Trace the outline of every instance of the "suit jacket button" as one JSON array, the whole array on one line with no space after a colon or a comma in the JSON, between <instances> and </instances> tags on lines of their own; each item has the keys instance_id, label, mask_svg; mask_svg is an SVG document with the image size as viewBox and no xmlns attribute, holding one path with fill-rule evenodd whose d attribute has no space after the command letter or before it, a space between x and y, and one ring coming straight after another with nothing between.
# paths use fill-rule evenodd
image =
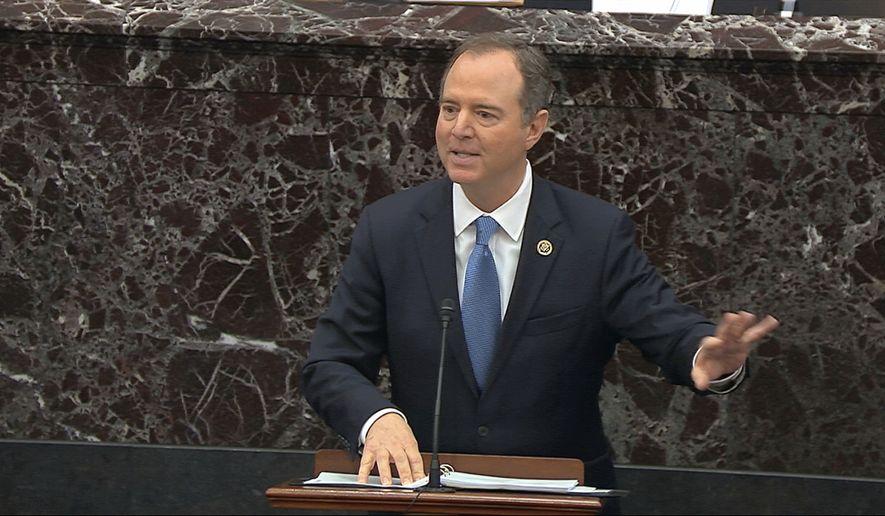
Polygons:
<instances>
[{"instance_id":1,"label":"suit jacket button","mask_svg":"<svg viewBox=\"0 0 885 516\"><path fill-rule=\"evenodd\" d=\"M481 437L485 437L489 434L489 430L487 426L479 426L477 430L478 435Z\"/></svg>"}]
</instances>

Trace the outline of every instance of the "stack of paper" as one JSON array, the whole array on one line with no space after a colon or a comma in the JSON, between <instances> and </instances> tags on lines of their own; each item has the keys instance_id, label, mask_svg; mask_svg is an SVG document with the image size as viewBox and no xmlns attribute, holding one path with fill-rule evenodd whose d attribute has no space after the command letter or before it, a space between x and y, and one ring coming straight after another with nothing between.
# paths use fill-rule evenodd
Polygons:
<instances>
[{"instance_id":1,"label":"stack of paper","mask_svg":"<svg viewBox=\"0 0 885 516\"><path fill-rule=\"evenodd\" d=\"M579 485L577 480L556 480L536 479L503 477L465 473L453 471L444 474L441 478L441 483L447 487L466 489L507 490L543 492L565 493Z\"/></svg>"},{"instance_id":2,"label":"stack of paper","mask_svg":"<svg viewBox=\"0 0 885 516\"><path fill-rule=\"evenodd\" d=\"M573 479L565 480L557 480L505 477L465 473L453 471L449 468L443 468L444 472L441 478L441 485L457 489L499 490L600 496L623 496L627 491L604 489L578 485L578 481ZM393 485L382 485L378 476L370 476L367 483L361 483L357 481L357 475L353 474L322 472L315 478L303 482L304 485L362 487L404 489L415 489L425 486L430 480L426 477L409 484L402 484L398 478L393 478Z\"/></svg>"},{"instance_id":3,"label":"stack of paper","mask_svg":"<svg viewBox=\"0 0 885 516\"><path fill-rule=\"evenodd\" d=\"M328 485L355 487L376 487L412 489L426 485L429 481L426 477L410 484L402 484L399 478L392 478L393 485L382 485L379 476L369 476L367 483L358 482L358 476L353 474L326 472L321 472L317 477L303 482L304 485Z\"/></svg>"}]
</instances>

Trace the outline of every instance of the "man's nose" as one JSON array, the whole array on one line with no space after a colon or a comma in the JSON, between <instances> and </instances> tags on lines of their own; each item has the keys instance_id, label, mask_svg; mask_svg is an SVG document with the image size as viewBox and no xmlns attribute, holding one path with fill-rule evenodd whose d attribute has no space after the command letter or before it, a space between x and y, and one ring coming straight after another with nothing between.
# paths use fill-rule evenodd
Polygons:
<instances>
[{"instance_id":1,"label":"man's nose","mask_svg":"<svg viewBox=\"0 0 885 516\"><path fill-rule=\"evenodd\" d=\"M452 129L452 134L459 138L466 138L473 135L473 121L471 115L467 112L462 110L458 114Z\"/></svg>"}]
</instances>

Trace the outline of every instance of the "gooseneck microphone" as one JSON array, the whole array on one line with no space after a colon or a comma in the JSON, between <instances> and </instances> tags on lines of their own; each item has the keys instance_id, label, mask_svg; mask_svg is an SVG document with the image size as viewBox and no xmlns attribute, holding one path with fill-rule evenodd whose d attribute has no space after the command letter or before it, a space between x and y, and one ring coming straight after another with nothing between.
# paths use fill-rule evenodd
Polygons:
<instances>
[{"instance_id":1,"label":"gooseneck microphone","mask_svg":"<svg viewBox=\"0 0 885 516\"><path fill-rule=\"evenodd\" d=\"M427 488L433 490L451 490L441 486L441 473L438 454L438 439L443 376L447 328L453 317L455 307L454 300L447 298L442 300L439 311L439 316L442 327L442 336L440 348L440 355L438 373L437 389L435 402L432 443L432 452L429 470L429 480Z\"/></svg>"}]
</instances>

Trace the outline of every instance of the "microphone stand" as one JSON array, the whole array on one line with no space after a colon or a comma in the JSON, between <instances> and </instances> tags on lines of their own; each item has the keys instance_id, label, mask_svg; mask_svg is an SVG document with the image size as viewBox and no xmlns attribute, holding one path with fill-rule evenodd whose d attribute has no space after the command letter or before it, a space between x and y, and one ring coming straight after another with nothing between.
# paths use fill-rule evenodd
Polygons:
<instances>
[{"instance_id":1,"label":"microphone stand","mask_svg":"<svg viewBox=\"0 0 885 516\"><path fill-rule=\"evenodd\" d=\"M454 310L454 303L451 299L447 298L441 302L439 315L442 326L442 338L440 348L440 355L436 397L435 402L431 460L429 468L429 482L421 491L453 492L454 489L441 486L441 472L438 454L438 439L443 376L447 329L452 317Z\"/></svg>"}]
</instances>

